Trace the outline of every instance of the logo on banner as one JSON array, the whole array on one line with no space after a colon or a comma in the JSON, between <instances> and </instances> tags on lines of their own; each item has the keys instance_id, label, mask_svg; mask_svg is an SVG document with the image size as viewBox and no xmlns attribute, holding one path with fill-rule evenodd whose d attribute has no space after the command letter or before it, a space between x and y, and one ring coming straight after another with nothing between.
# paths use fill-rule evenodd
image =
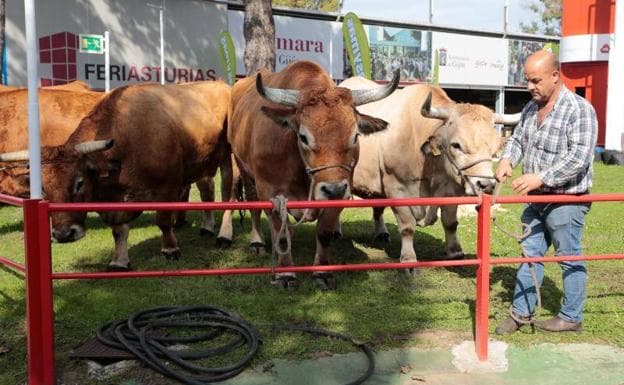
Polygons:
<instances>
[{"instance_id":1,"label":"logo on banner","mask_svg":"<svg viewBox=\"0 0 624 385\"><path fill-rule=\"evenodd\" d=\"M604 43L602 47L601 46L600 52L604 54L608 54L610 52L610 48L609 44Z\"/></svg>"},{"instance_id":2,"label":"logo on banner","mask_svg":"<svg viewBox=\"0 0 624 385\"><path fill-rule=\"evenodd\" d=\"M229 85L233 85L235 81L236 77L236 61L235 50L233 42L230 34L226 31L222 31L219 36L219 48L218 52L221 63L224 69L226 79Z\"/></svg>"},{"instance_id":3,"label":"logo on banner","mask_svg":"<svg viewBox=\"0 0 624 385\"><path fill-rule=\"evenodd\" d=\"M360 20L354 13L350 12L345 15L343 22L343 34L349 59L355 76L359 76L371 79L371 68L370 51L367 38Z\"/></svg>"}]
</instances>

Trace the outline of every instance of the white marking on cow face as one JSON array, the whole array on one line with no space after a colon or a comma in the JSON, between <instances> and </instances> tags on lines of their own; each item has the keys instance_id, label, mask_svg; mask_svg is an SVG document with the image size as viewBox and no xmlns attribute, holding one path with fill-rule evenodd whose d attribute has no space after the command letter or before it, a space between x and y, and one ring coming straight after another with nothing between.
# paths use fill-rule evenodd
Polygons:
<instances>
[{"instance_id":1,"label":"white marking on cow face","mask_svg":"<svg viewBox=\"0 0 624 385\"><path fill-rule=\"evenodd\" d=\"M500 139L490 120L491 111L479 106L486 111L472 110L463 115L451 120L447 132L451 133L448 138L448 155L462 171L464 179L453 166L447 165L457 183L462 185L465 195L477 195L482 192L491 193L495 186L495 182L492 164L492 159L499 148ZM476 111L481 113L475 118Z\"/></svg>"}]
</instances>

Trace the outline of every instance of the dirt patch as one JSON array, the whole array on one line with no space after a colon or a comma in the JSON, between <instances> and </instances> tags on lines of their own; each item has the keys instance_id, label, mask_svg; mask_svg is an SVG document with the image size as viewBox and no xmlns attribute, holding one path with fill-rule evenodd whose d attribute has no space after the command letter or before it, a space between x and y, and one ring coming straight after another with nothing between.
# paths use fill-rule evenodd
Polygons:
<instances>
[{"instance_id":1,"label":"dirt patch","mask_svg":"<svg viewBox=\"0 0 624 385\"><path fill-rule=\"evenodd\" d=\"M473 338L472 334L467 332L463 332L443 330L427 330L406 334L402 334L387 336L381 336L375 339L372 343L391 340L396 342L403 341L414 341L418 343L416 347L425 349L432 348L448 348L467 340L472 340Z\"/></svg>"}]
</instances>

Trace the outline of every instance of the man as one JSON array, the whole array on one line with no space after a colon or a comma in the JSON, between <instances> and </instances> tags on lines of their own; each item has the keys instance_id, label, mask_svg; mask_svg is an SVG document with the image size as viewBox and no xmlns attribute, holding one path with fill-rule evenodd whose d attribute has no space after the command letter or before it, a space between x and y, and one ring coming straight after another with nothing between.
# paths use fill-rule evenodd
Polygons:
<instances>
[{"instance_id":1,"label":"man","mask_svg":"<svg viewBox=\"0 0 624 385\"><path fill-rule=\"evenodd\" d=\"M592 163L597 134L597 122L594 109L586 100L567 89L561 82L557 58L550 51L539 51L526 58L524 73L532 99L523 109L520 121L504 149L495 175L501 183L512 175L512 170L522 159L523 163L523 175L512 181L511 187L517 194L560 194L579 195L588 193L592 183ZM581 255L581 240L585 216L590 208L590 204L571 204L545 203L541 204L527 204L520 219L531 229L530 234L521 241L523 252L527 257L542 257L552 243L556 255ZM557 317L533 323L538 329L553 331L582 331L582 309L584 300L587 275L584 261L560 262L563 278L564 299ZM530 320L537 300L534 284L530 274L529 265L525 263L521 265L517 272L511 315L496 328L497 335L513 333ZM540 287L544 274L543 263L535 263L535 273Z\"/></svg>"}]
</instances>

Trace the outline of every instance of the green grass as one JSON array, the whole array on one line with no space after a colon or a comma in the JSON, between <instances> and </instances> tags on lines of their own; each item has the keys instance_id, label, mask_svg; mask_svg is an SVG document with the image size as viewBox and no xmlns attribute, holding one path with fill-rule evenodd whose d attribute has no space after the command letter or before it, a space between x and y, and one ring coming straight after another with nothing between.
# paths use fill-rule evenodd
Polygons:
<instances>
[{"instance_id":1,"label":"green grass","mask_svg":"<svg viewBox=\"0 0 624 385\"><path fill-rule=\"evenodd\" d=\"M74 383L117 384L128 378L99 382L85 379L84 364L69 359L67 355L71 348L92 337L97 327L108 321L121 318L148 307L170 305L211 304L235 311L253 323L291 323L311 325L349 334L363 340L373 341L376 350L404 346L424 346L416 333L420 331L447 331L467 333L472 331L475 301L475 272L474 267L427 269L414 280L394 271L338 273L338 289L332 292L320 292L311 282L309 274L299 274L301 286L295 291L281 291L270 287L268 276L240 276L58 281L54 283L57 378L73 379ZM200 212L188 213L192 225L176 231L183 255L179 261L169 261L160 256L160 232L153 224L153 213L145 213L130 225L130 255L133 268L143 270L259 266L269 266L270 257L254 257L248 251L250 221L248 214L241 225L235 215L235 242L230 249L218 249L214 238L203 238L198 235ZM598 342L624 347L624 261L599 261L588 263L589 277L583 334L517 333L502 340L521 345L543 342ZM10 352L0 355L0 385L13 385L26 382L26 360L24 278L19 274L0 267L0 344L10 348ZM334 252L334 263L388 262L397 260L400 250L400 242L393 215L387 210L386 219L392 238L390 246L382 248L372 243L371 209L348 209L342 215L344 237L337 242ZM52 244L54 271L103 271L109 262L113 244L110 230L93 214L89 215L87 236L79 242L67 244ZM584 241L585 254L621 253L624 249L624 234L622 226L624 203L594 203L588 216ZM301 359L323 351L342 352L352 350L348 345L321 338L304 337L295 332L265 337L256 365L277 357ZM516 266L495 266L491 274L490 330L505 316L512 294ZM22 214L19 208L2 206L0 210L0 254L23 262ZM421 260L438 259L442 252L443 231L440 224L420 230L415 238L415 246ZM543 288L544 306L542 317L557 313L562 296L560 271L557 264L548 264ZM594 193L622 192L623 167L595 164ZM296 229L293 246L296 265L312 264L314 255L314 224L305 224ZM460 218L459 235L467 256L473 259L476 248L476 217ZM516 256L520 254L517 243L493 228L491 246L492 256ZM505 211L497 212L497 221L507 228L517 228L522 205L505 205ZM267 222L263 221L264 234L268 238ZM509 187L505 186L504 194L509 194Z\"/></svg>"}]
</instances>

